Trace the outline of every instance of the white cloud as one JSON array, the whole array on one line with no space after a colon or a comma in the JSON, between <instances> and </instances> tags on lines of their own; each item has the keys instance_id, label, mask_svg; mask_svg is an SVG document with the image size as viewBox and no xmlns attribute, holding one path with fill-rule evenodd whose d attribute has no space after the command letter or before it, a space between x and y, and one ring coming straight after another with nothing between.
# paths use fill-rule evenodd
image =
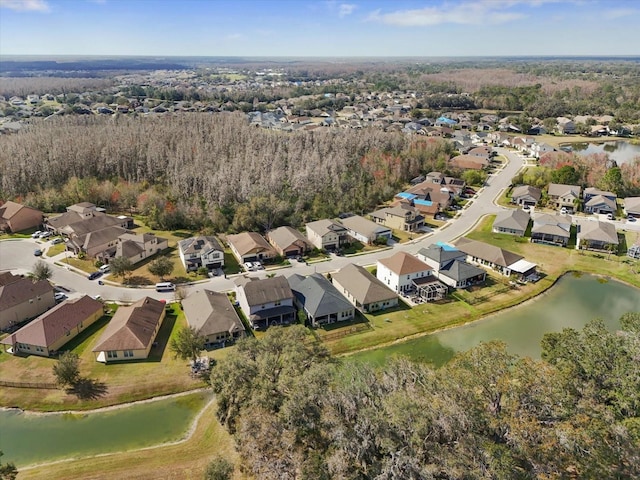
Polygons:
<instances>
[{"instance_id":1,"label":"white cloud","mask_svg":"<svg viewBox=\"0 0 640 480\"><path fill-rule=\"evenodd\" d=\"M630 16L634 16L640 13L640 10L627 8L622 8L618 9L605 10L603 13L603 17L608 20L613 20Z\"/></svg>"},{"instance_id":2,"label":"white cloud","mask_svg":"<svg viewBox=\"0 0 640 480\"><path fill-rule=\"evenodd\" d=\"M20 11L27 12L31 11L38 12L48 12L51 10L49 5L46 0L0 0L0 8L5 8L16 11Z\"/></svg>"},{"instance_id":3,"label":"white cloud","mask_svg":"<svg viewBox=\"0 0 640 480\"><path fill-rule=\"evenodd\" d=\"M339 17L342 18L349 15L353 13L353 12L357 7L357 5L353 4L340 4L339 7Z\"/></svg>"},{"instance_id":4,"label":"white cloud","mask_svg":"<svg viewBox=\"0 0 640 480\"><path fill-rule=\"evenodd\" d=\"M441 6L427 7L422 9L406 10L384 13L378 10L368 15L368 20L402 27L421 26L430 26L444 24L460 24L464 25L487 24L497 24L524 18L525 15L521 12L507 10L510 6L523 3L523 0L509 0L495 1L485 2L479 1L449 4L444 2ZM524 0L528 5L549 0Z\"/></svg>"},{"instance_id":5,"label":"white cloud","mask_svg":"<svg viewBox=\"0 0 640 480\"><path fill-rule=\"evenodd\" d=\"M241 40L242 39L246 37L240 33L232 33L234 34L230 34L225 37L226 40L231 41Z\"/></svg>"}]
</instances>

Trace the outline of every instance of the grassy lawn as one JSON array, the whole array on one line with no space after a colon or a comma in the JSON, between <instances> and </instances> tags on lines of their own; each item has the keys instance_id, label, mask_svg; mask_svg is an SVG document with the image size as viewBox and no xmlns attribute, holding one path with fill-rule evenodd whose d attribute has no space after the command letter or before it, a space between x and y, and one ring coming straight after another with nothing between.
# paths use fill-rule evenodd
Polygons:
<instances>
[{"instance_id":1,"label":"grassy lawn","mask_svg":"<svg viewBox=\"0 0 640 480\"><path fill-rule=\"evenodd\" d=\"M179 328L187 325L183 312L178 308L169 310L156 339L157 346L153 347L148 360L123 362L105 365L96 361L92 349L105 328L110 317L106 315L63 348L72 350L80 356L80 375L105 383L108 390L105 395L93 401L81 401L61 390L36 390L16 388L4 388L0 390L0 405L10 405L33 410L43 410L86 409L121 403L188 390L203 386L201 381L193 379L189 376L188 361L176 359L168 346L171 339ZM55 383L52 368L57 360L35 356L19 357L2 352L0 356L0 379L9 381ZM218 359L228 354L224 349L202 353Z\"/></svg>"},{"instance_id":2,"label":"grassy lawn","mask_svg":"<svg viewBox=\"0 0 640 480\"><path fill-rule=\"evenodd\" d=\"M83 271L89 273L96 271L97 269L95 266L95 260L90 259L86 259L82 260L71 256L71 253L70 256L60 261L63 263L70 265Z\"/></svg>"},{"instance_id":3,"label":"grassy lawn","mask_svg":"<svg viewBox=\"0 0 640 480\"><path fill-rule=\"evenodd\" d=\"M56 245L52 245L47 249L46 254L47 256L52 257L64 252L65 248L65 243L61 243Z\"/></svg>"}]
</instances>

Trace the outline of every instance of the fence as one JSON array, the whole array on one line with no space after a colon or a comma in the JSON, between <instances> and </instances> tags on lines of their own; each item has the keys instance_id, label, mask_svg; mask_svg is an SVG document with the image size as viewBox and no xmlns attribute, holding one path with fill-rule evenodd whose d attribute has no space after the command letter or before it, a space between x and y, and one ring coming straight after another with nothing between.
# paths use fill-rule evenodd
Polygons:
<instances>
[{"instance_id":1,"label":"fence","mask_svg":"<svg viewBox=\"0 0 640 480\"><path fill-rule=\"evenodd\" d=\"M0 381L0 386L4 387L17 388L22 388L45 389L57 389L59 385L52 383L46 383L24 382Z\"/></svg>"},{"instance_id":2,"label":"fence","mask_svg":"<svg viewBox=\"0 0 640 480\"><path fill-rule=\"evenodd\" d=\"M339 330L335 332L329 333L320 337L324 341L330 341L338 339L347 336L356 334L371 329L369 323L363 323Z\"/></svg>"}]
</instances>

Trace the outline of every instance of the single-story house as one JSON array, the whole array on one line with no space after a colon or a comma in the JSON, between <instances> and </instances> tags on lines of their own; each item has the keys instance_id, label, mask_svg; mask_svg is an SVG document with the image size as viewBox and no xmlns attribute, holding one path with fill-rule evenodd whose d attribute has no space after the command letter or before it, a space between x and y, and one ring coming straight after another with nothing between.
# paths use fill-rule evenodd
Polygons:
<instances>
[{"instance_id":1,"label":"single-story house","mask_svg":"<svg viewBox=\"0 0 640 480\"><path fill-rule=\"evenodd\" d=\"M521 185L513 188L511 195L511 203L523 206L535 206L540 201L541 195L541 191L539 188L528 185Z\"/></svg>"},{"instance_id":2,"label":"single-story house","mask_svg":"<svg viewBox=\"0 0 640 480\"><path fill-rule=\"evenodd\" d=\"M91 325L103 315L103 304L86 295L76 299L68 299L47 311L15 332L3 339L0 343L10 346L12 353L32 354L47 357L58 350L85 329Z\"/></svg>"},{"instance_id":3,"label":"single-story house","mask_svg":"<svg viewBox=\"0 0 640 480\"><path fill-rule=\"evenodd\" d=\"M124 360L147 359L154 341L165 317L165 303L149 297L145 297L129 306L120 306L117 310L93 349L97 361L104 363Z\"/></svg>"},{"instance_id":4,"label":"single-story house","mask_svg":"<svg viewBox=\"0 0 640 480\"><path fill-rule=\"evenodd\" d=\"M397 295L388 289L383 283L361 266L353 264L349 264L332 275L332 282L339 292L345 296L356 308L360 309L365 313L369 313L394 307L398 305L398 299Z\"/></svg>"},{"instance_id":5,"label":"single-story house","mask_svg":"<svg viewBox=\"0 0 640 480\"><path fill-rule=\"evenodd\" d=\"M233 305L226 294L204 289L191 292L181 303L188 325L205 339L205 346L220 345L225 345L245 336L245 328Z\"/></svg>"},{"instance_id":6,"label":"single-story house","mask_svg":"<svg viewBox=\"0 0 640 480\"><path fill-rule=\"evenodd\" d=\"M488 267L500 273L505 276L509 276L515 274L525 278L535 275L536 271L536 265L527 261L520 255L486 243L462 237L455 242L455 246L467 255L467 261L474 264Z\"/></svg>"},{"instance_id":7,"label":"single-story house","mask_svg":"<svg viewBox=\"0 0 640 480\"><path fill-rule=\"evenodd\" d=\"M619 243L618 235L613 224L608 222L603 222L586 219L577 219L577 228L576 249L601 250L609 250L610 248L616 250Z\"/></svg>"},{"instance_id":8,"label":"single-story house","mask_svg":"<svg viewBox=\"0 0 640 480\"><path fill-rule=\"evenodd\" d=\"M212 236L198 236L185 239L178 242L178 248L181 261L184 266L186 271L194 271L201 267L212 269L224 267L224 250L216 238Z\"/></svg>"},{"instance_id":9,"label":"single-story house","mask_svg":"<svg viewBox=\"0 0 640 480\"><path fill-rule=\"evenodd\" d=\"M0 231L4 231L13 233L18 232L32 228L39 227L43 221L43 213L36 209L12 201L8 201L0 206Z\"/></svg>"},{"instance_id":10,"label":"single-story house","mask_svg":"<svg viewBox=\"0 0 640 480\"><path fill-rule=\"evenodd\" d=\"M636 218L640 218L640 197L627 197L623 200L624 204L624 211L625 215Z\"/></svg>"},{"instance_id":11,"label":"single-story house","mask_svg":"<svg viewBox=\"0 0 640 480\"><path fill-rule=\"evenodd\" d=\"M289 226L282 226L267 232L267 239L272 246L273 246L280 256L287 257L294 257L300 255L304 255L312 249L312 245L301 232Z\"/></svg>"},{"instance_id":12,"label":"single-story house","mask_svg":"<svg viewBox=\"0 0 640 480\"><path fill-rule=\"evenodd\" d=\"M529 224L530 217L529 213L520 209L514 209L512 210L504 211L497 214L492 227L493 232L502 233L519 236L523 236L525 233Z\"/></svg>"},{"instance_id":13,"label":"single-story house","mask_svg":"<svg viewBox=\"0 0 640 480\"><path fill-rule=\"evenodd\" d=\"M455 168L465 170L482 170L486 168L490 163L488 158L466 154L464 154L452 158L448 161L451 168Z\"/></svg>"},{"instance_id":14,"label":"single-story house","mask_svg":"<svg viewBox=\"0 0 640 480\"><path fill-rule=\"evenodd\" d=\"M8 272L4 272L0 274L0 330L5 330L27 320L31 319L36 317L55 305L54 293L54 289L48 281L42 280L34 282L29 278L25 278Z\"/></svg>"},{"instance_id":15,"label":"single-story house","mask_svg":"<svg viewBox=\"0 0 640 480\"><path fill-rule=\"evenodd\" d=\"M327 219L323 219L317 221L306 223L306 231L307 237L313 246L320 250L337 250L347 241L348 233L346 227L334 221Z\"/></svg>"},{"instance_id":16,"label":"single-story house","mask_svg":"<svg viewBox=\"0 0 640 480\"><path fill-rule=\"evenodd\" d=\"M577 208L582 191L581 186L549 183L548 188L548 206L554 207L559 209L564 207L567 212L574 212Z\"/></svg>"},{"instance_id":17,"label":"single-story house","mask_svg":"<svg viewBox=\"0 0 640 480\"><path fill-rule=\"evenodd\" d=\"M377 266L376 277L385 285L396 293L400 294L413 291L417 288L413 280L427 277L431 277L434 269L430 266L409 253L403 252L398 252L390 257L388 257L377 261Z\"/></svg>"},{"instance_id":18,"label":"single-story house","mask_svg":"<svg viewBox=\"0 0 640 480\"><path fill-rule=\"evenodd\" d=\"M400 203L396 205L380 209L373 212L370 216L374 222L396 230L411 232L415 232L421 229L424 225L424 217L415 207L405 203Z\"/></svg>"},{"instance_id":19,"label":"single-story house","mask_svg":"<svg viewBox=\"0 0 640 480\"><path fill-rule=\"evenodd\" d=\"M273 248L260 234L253 232L244 232L227 236L227 242L232 252L240 264L247 262L268 260L277 256L276 252Z\"/></svg>"},{"instance_id":20,"label":"single-story house","mask_svg":"<svg viewBox=\"0 0 640 480\"><path fill-rule=\"evenodd\" d=\"M239 305L254 330L264 329L270 326L288 324L296 322L296 309L294 305L294 295L285 277L281 276L276 276L271 278L261 279L254 279L246 282L242 282L237 286L236 293Z\"/></svg>"},{"instance_id":21,"label":"single-story house","mask_svg":"<svg viewBox=\"0 0 640 480\"><path fill-rule=\"evenodd\" d=\"M417 254L418 258L434 268L434 275L443 283L453 288L465 288L472 285L484 282L486 275L485 271L465 261L466 254L452 247L437 244L433 244L428 247L420 249Z\"/></svg>"},{"instance_id":22,"label":"single-story house","mask_svg":"<svg viewBox=\"0 0 640 480\"><path fill-rule=\"evenodd\" d=\"M341 223L347 228L348 234L352 238L365 244L373 244L377 239L381 238L388 240L392 238L392 230L387 227L379 225L363 217L356 215L347 218L341 219Z\"/></svg>"},{"instance_id":23,"label":"single-story house","mask_svg":"<svg viewBox=\"0 0 640 480\"><path fill-rule=\"evenodd\" d=\"M559 245L565 247L569 244L570 232L572 221L570 216L563 215L538 214L534 216L533 225L531 232L531 242L550 244L553 245Z\"/></svg>"},{"instance_id":24,"label":"single-story house","mask_svg":"<svg viewBox=\"0 0 640 480\"><path fill-rule=\"evenodd\" d=\"M355 315L355 308L337 289L327 278L320 274L315 273L306 277L296 274L289 277L288 281L295 298L296 305L305 312L308 324L314 327L318 327L327 324L351 320Z\"/></svg>"}]
</instances>

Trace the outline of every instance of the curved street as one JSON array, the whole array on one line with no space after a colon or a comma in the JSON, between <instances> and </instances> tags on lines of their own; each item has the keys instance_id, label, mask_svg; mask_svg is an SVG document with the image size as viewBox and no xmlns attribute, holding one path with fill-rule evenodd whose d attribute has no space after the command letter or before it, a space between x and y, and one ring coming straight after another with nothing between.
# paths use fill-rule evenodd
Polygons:
<instances>
[{"instance_id":1,"label":"curved street","mask_svg":"<svg viewBox=\"0 0 640 480\"><path fill-rule=\"evenodd\" d=\"M307 265L297 262L291 267L274 270L286 276L295 273L303 275L336 271L349 263L353 263L364 266L373 264L379 259L390 256L395 251L404 251L414 254L422 248L436 242L450 242L472 229L483 216L498 212L501 208L493 202L510 183L512 179L524 165L524 160L517 153L501 148L495 148L497 152L508 160L502 168L488 178L485 186L476 195L463 210L459 211L455 218L450 220L442 227L407 243L394 245L389 249L348 257L332 256L330 260ZM69 290L68 295L74 297L82 294L97 295L106 300L125 302L135 301L145 296L149 296L158 299L173 300L175 296L174 292L159 293L152 287L125 287L106 284L101 286L95 281L88 280L84 272L79 273L71 269L54 264L54 259L44 256L43 260L51 264L53 271L52 282ZM18 273L25 273L31 270L35 261L33 251L38 245L34 239L4 241L0 243L0 270L11 270ZM185 286L186 290L205 288L217 291L228 291L234 289L233 276L229 278L218 277ZM253 276L264 276L270 272L261 271L249 274Z\"/></svg>"}]
</instances>

